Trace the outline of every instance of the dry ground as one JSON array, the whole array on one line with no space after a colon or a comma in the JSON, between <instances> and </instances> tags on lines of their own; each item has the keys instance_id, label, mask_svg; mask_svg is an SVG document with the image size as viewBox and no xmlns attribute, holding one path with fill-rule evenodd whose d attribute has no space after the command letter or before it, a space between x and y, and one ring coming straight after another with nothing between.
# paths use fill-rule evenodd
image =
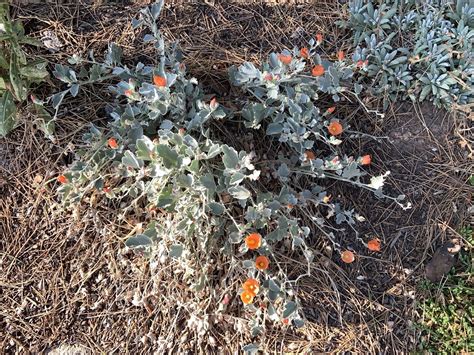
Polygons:
<instances>
[{"instance_id":1,"label":"dry ground","mask_svg":"<svg viewBox=\"0 0 474 355\"><path fill-rule=\"evenodd\" d=\"M69 104L58 120L58 140L53 144L42 137L26 113L19 128L0 144L0 352L45 352L63 344L77 345L90 352L148 353L161 350L215 353L219 350L228 353L251 341L232 329L244 317L238 299L233 299L225 313L208 310L210 327L207 335L198 342L194 333L181 332L191 315L177 308L176 301L188 292L178 282L156 289L155 284L167 282L166 272L153 276L146 261L125 251L122 238L133 228L114 225L114 211L94 207L67 214L56 207L55 184L49 181L71 161L70 145L90 121L101 121L105 117L101 97L88 91L77 101ZM464 222L472 194L465 182L474 166L458 143L467 123L462 115L454 116L425 105L421 107L407 104L394 106L384 119L369 115L355 103L348 103L341 109L354 127L381 138L379 142L363 137L352 142L355 153L366 152L373 154L373 173L391 169L390 190L393 194L404 193L414 206L410 211L403 211L392 204L346 186L333 186L333 194L345 204L351 204L368 219L358 227L362 235L377 235L383 242L383 253L370 255L349 235L338 235L340 244L362 251L355 264L343 265L327 249L325 239L315 234L313 246L318 252L310 275L298 284L308 323L301 331L270 326L266 336L255 340L268 353L285 351L301 352L406 353L414 347L418 335L412 323L416 320L417 283L423 276L423 267L438 245L456 234L455 229ZM226 71L229 66L247 60L258 61L270 51L299 45L319 31L325 34L324 50L328 56L349 44L333 23L342 11L338 2L314 2L309 4L272 6L214 1L168 5L162 15L162 29L168 38L180 40L189 70L211 92L217 93L224 103L235 99L239 92L229 91ZM152 50L137 42L129 21L137 12L139 5L32 5L17 7L15 13L33 36L41 37L47 29L57 35L62 45L59 52L42 52L52 63L65 60L70 53L86 54L91 48L100 54L111 40L124 47L126 56L132 60L148 58ZM222 126L223 135L238 145L231 128ZM44 84L39 90L48 93L50 89ZM135 302L144 294L145 303ZM256 143L261 132L253 132Z\"/></svg>"}]
</instances>

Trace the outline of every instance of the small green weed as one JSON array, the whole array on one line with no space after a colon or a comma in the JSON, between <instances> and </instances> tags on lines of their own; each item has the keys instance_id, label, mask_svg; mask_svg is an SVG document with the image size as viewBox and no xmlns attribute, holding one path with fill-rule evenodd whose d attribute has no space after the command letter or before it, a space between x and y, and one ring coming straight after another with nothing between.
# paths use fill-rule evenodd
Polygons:
<instances>
[{"instance_id":1,"label":"small green weed","mask_svg":"<svg viewBox=\"0 0 474 355\"><path fill-rule=\"evenodd\" d=\"M474 285L473 281L474 271L472 259L473 255L472 251L474 246L473 229L469 227L463 227L460 232L468 249L459 254L460 266L451 271L445 284L441 286L425 281L420 285L422 290L430 292L430 296L421 303L420 308L422 315L422 319L418 326L421 330L421 339L417 351L430 352L440 354L469 353L474 352L474 328L472 324L474 317Z\"/></svg>"},{"instance_id":2,"label":"small green weed","mask_svg":"<svg viewBox=\"0 0 474 355\"><path fill-rule=\"evenodd\" d=\"M19 21L11 21L9 14L9 9L7 4L0 4L0 117L0 137L4 137L16 126L17 102L23 102L27 99L31 84L44 81L49 75L46 68L47 62L36 58L28 60L27 55L22 48L25 45L41 46L41 43L34 39L25 35L24 29L22 25ZM43 128L49 128L44 132L49 134L52 129L51 124L47 124L50 118L46 111L42 106L40 102L34 102L34 108L38 115L38 117L44 121L40 126Z\"/></svg>"}]
</instances>

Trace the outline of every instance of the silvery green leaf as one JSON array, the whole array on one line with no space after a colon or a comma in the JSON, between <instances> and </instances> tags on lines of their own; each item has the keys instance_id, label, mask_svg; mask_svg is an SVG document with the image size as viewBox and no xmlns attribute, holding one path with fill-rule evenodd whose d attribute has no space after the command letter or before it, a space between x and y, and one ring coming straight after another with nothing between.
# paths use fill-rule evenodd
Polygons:
<instances>
[{"instance_id":1,"label":"silvery green leaf","mask_svg":"<svg viewBox=\"0 0 474 355\"><path fill-rule=\"evenodd\" d=\"M216 187L215 179L213 175L209 173L207 173L200 178L200 183L206 188L210 190L215 190L217 186Z\"/></svg>"},{"instance_id":2,"label":"silvery green leaf","mask_svg":"<svg viewBox=\"0 0 474 355\"><path fill-rule=\"evenodd\" d=\"M160 125L160 129L171 130L174 126L173 122L169 121L171 120L166 119L165 121L164 119Z\"/></svg>"},{"instance_id":3,"label":"silvery green leaf","mask_svg":"<svg viewBox=\"0 0 474 355\"><path fill-rule=\"evenodd\" d=\"M122 158L122 162L125 166L137 169L141 168L142 165L143 167L143 161L137 159L134 153L129 150L127 150L124 152L124 156Z\"/></svg>"},{"instance_id":4,"label":"silvery green leaf","mask_svg":"<svg viewBox=\"0 0 474 355\"><path fill-rule=\"evenodd\" d=\"M188 174L180 174L176 179L177 183L182 186L186 187L190 187L193 185L194 179L192 175Z\"/></svg>"},{"instance_id":5,"label":"silvery green leaf","mask_svg":"<svg viewBox=\"0 0 474 355\"><path fill-rule=\"evenodd\" d=\"M179 244L174 244L176 245L172 245L170 248L169 256L173 258L180 258L183 252L183 246Z\"/></svg>"},{"instance_id":6,"label":"silvery green leaf","mask_svg":"<svg viewBox=\"0 0 474 355\"><path fill-rule=\"evenodd\" d=\"M296 310L297 309L297 305L295 302L291 301L290 301L286 303L285 308L283 312L283 318L287 318L293 314Z\"/></svg>"},{"instance_id":7,"label":"silvery green leaf","mask_svg":"<svg viewBox=\"0 0 474 355\"><path fill-rule=\"evenodd\" d=\"M137 150L137 154L141 159L150 160L150 156L153 151L154 147L154 143L151 140L151 139L146 136L142 136L142 138L138 139L136 142Z\"/></svg>"},{"instance_id":8,"label":"silvery green leaf","mask_svg":"<svg viewBox=\"0 0 474 355\"><path fill-rule=\"evenodd\" d=\"M235 198L239 200L244 200L248 199L251 195L251 193L249 190L242 186L235 186L228 189L229 193Z\"/></svg>"},{"instance_id":9,"label":"silvery green leaf","mask_svg":"<svg viewBox=\"0 0 474 355\"><path fill-rule=\"evenodd\" d=\"M57 110L63 100L65 96L69 91L69 89L66 90L58 93L57 93L52 96L52 104L53 108Z\"/></svg>"},{"instance_id":10,"label":"silvery green leaf","mask_svg":"<svg viewBox=\"0 0 474 355\"><path fill-rule=\"evenodd\" d=\"M137 235L127 239L125 243L126 246L132 248L142 247L146 247L152 245L152 240L147 236L143 234L139 234Z\"/></svg>"},{"instance_id":11,"label":"silvery green leaf","mask_svg":"<svg viewBox=\"0 0 474 355\"><path fill-rule=\"evenodd\" d=\"M225 209L225 208L222 204L215 202L211 201L208 205L210 209L214 215L221 215L224 213Z\"/></svg>"},{"instance_id":12,"label":"silvery green leaf","mask_svg":"<svg viewBox=\"0 0 474 355\"><path fill-rule=\"evenodd\" d=\"M304 241L302 238L298 237L293 237L292 242L292 248L294 249L302 245L303 245Z\"/></svg>"},{"instance_id":13,"label":"silvery green leaf","mask_svg":"<svg viewBox=\"0 0 474 355\"><path fill-rule=\"evenodd\" d=\"M276 292L271 290L269 290L267 296L268 294L268 298L273 302L277 300L280 294L280 292Z\"/></svg>"},{"instance_id":14,"label":"silvery green leaf","mask_svg":"<svg viewBox=\"0 0 474 355\"><path fill-rule=\"evenodd\" d=\"M257 128L259 127L259 123L265 118L266 110L265 106L260 103L248 103L242 110L242 116L249 122L245 122L245 125L250 128Z\"/></svg>"},{"instance_id":15,"label":"silvery green leaf","mask_svg":"<svg viewBox=\"0 0 474 355\"><path fill-rule=\"evenodd\" d=\"M237 232L233 232L229 234L229 239L230 243L234 244L238 244L241 243L242 239L243 239L241 234Z\"/></svg>"},{"instance_id":16,"label":"silvery green leaf","mask_svg":"<svg viewBox=\"0 0 474 355\"><path fill-rule=\"evenodd\" d=\"M270 291L277 292L279 293L281 290L280 291L280 287L273 279L269 279L268 282L268 287Z\"/></svg>"},{"instance_id":17,"label":"silvery green leaf","mask_svg":"<svg viewBox=\"0 0 474 355\"><path fill-rule=\"evenodd\" d=\"M281 63L278 59L278 57L276 53L271 53L269 57L269 61L272 68L273 68L277 67L281 65Z\"/></svg>"},{"instance_id":18,"label":"silvery green leaf","mask_svg":"<svg viewBox=\"0 0 474 355\"><path fill-rule=\"evenodd\" d=\"M185 135L183 141L184 139L184 143L189 147L194 148L192 149L197 149L199 145L197 141L192 136L188 135Z\"/></svg>"},{"instance_id":19,"label":"silvery green leaf","mask_svg":"<svg viewBox=\"0 0 474 355\"><path fill-rule=\"evenodd\" d=\"M254 269L255 267L255 262L252 260L246 260L242 261L242 266L246 269Z\"/></svg>"},{"instance_id":20,"label":"silvery green leaf","mask_svg":"<svg viewBox=\"0 0 474 355\"><path fill-rule=\"evenodd\" d=\"M268 135L272 135L279 134L283 131L283 127L281 124L277 123L270 123L267 127L266 134Z\"/></svg>"},{"instance_id":21,"label":"silvery green leaf","mask_svg":"<svg viewBox=\"0 0 474 355\"><path fill-rule=\"evenodd\" d=\"M162 8L164 4L164 0L158 0L153 4L152 4L150 8L151 14L154 20L157 20L161 12Z\"/></svg>"},{"instance_id":22,"label":"silvery green leaf","mask_svg":"<svg viewBox=\"0 0 474 355\"><path fill-rule=\"evenodd\" d=\"M357 163L353 162L352 161L349 165L344 168L343 172L342 177L348 179L352 179L352 178L361 176L362 174L358 168L358 167Z\"/></svg>"},{"instance_id":23,"label":"silvery green leaf","mask_svg":"<svg viewBox=\"0 0 474 355\"><path fill-rule=\"evenodd\" d=\"M114 67L113 72L112 70L112 74L117 75L119 75L125 72L125 69L121 67Z\"/></svg>"},{"instance_id":24,"label":"silvery green leaf","mask_svg":"<svg viewBox=\"0 0 474 355\"><path fill-rule=\"evenodd\" d=\"M218 155L221 151L222 150L220 145L216 144L212 144L207 154L207 158L209 159L213 158Z\"/></svg>"},{"instance_id":25,"label":"silvery green leaf","mask_svg":"<svg viewBox=\"0 0 474 355\"><path fill-rule=\"evenodd\" d=\"M119 47L114 43L109 43L105 61L106 61L107 64L112 65L116 65L120 64L122 55L122 51L120 47Z\"/></svg>"},{"instance_id":26,"label":"silvery green leaf","mask_svg":"<svg viewBox=\"0 0 474 355\"><path fill-rule=\"evenodd\" d=\"M284 163L280 165L277 171L278 174L280 178L287 179L289 177L290 173L289 169L288 168L287 164Z\"/></svg>"},{"instance_id":27,"label":"silvery green leaf","mask_svg":"<svg viewBox=\"0 0 474 355\"><path fill-rule=\"evenodd\" d=\"M305 321L304 320L299 318L296 318L292 320L293 324L296 328L301 328L305 325Z\"/></svg>"},{"instance_id":28,"label":"silvery green leaf","mask_svg":"<svg viewBox=\"0 0 474 355\"><path fill-rule=\"evenodd\" d=\"M237 185L241 183L239 182L242 182L246 176L243 174L239 172L235 172L231 177L229 183L229 185Z\"/></svg>"},{"instance_id":29,"label":"silvery green leaf","mask_svg":"<svg viewBox=\"0 0 474 355\"><path fill-rule=\"evenodd\" d=\"M146 34L143 39L144 42L147 43L145 42L150 42L156 40L155 36L154 36L151 34Z\"/></svg>"},{"instance_id":30,"label":"silvery green leaf","mask_svg":"<svg viewBox=\"0 0 474 355\"><path fill-rule=\"evenodd\" d=\"M225 167L229 169L236 169L237 166L239 162L239 159L237 151L233 148L226 145L224 145L221 147L224 154L222 158Z\"/></svg>"},{"instance_id":31,"label":"silvery green leaf","mask_svg":"<svg viewBox=\"0 0 474 355\"><path fill-rule=\"evenodd\" d=\"M170 169L177 166L178 162L178 157L179 157L177 152L166 145L161 144L156 146L156 150L158 154L162 159L163 163L166 168Z\"/></svg>"},{"instance_id":32,"label":"silvery green leaf","mask_svg":"<svg viewBox=\"0 0 474 355\"><path fill-rule=\"evenodd\" d=\"M242 352L243 350L246 355L253 355L258 353L259 349L259 345L258 344L250 343L252 344L248 344L242 347Z\"/></svg>"},{"instance_id":33,"label":"silvery green leaf","mask_svg":"<svg viewBox=\"0 0 474 355\"><path fill-rule=\"evenodd\" d=\"M133 20L132 18L132 25L133 29L135 29L139 27L142 23L142 21L134 18Z\"/></svg>"},{"instance_id":34,"label":"silvery green leaf","mask_svg":"<svg viewBox=\"0 0 474 355\"><path fill-rule=\"evenodd\" d=\"M77 96L77 95L79 91L79 85L77 84L73 84L70 89L70 92L73 97Z\"/></svg>"}]
</instances>

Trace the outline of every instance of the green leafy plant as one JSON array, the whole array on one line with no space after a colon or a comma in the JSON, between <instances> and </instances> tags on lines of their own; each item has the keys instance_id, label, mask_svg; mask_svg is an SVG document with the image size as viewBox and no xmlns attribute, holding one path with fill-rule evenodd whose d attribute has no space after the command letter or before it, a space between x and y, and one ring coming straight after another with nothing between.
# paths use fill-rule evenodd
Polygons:
<instances>
[{"instance_id":1,"label":"green leafy plant","mask_svg":"<svg viewBox=\"0 0 474 355\"><path fill-rule=\"evenodd\" d=\"M46 66L46 62L38 59L28 60L26 54L21 47L24 45L33 45L38 46L42 44L32 38L25 35L23 27L19 21L11 21L7 4L0 4L0 95L2 95L0 103L0 136L5 136L15 127L17 109L16 102L24 102L27 98L31 84L44 81L49 76ZM47 120L46 111L35 105L35 109L41 113L39 117Z\"/></svg>"},{"instance_id":2,"label":"green leafy plant","mask_svg":"<svg viewBox=\"0 0 474 355\"><path fill-rule=\"evenodd\" d=\"M474 295L474 282L473 254L474 242L472 228L464 227L460 232L466 247L459 255L460 266L455 269L448 275L448 279L441 287L428 281L421 285L423 289L431 294L419 305L421 320L417 325L421 332L418 350L444 354L461 353L472 353L474 349L474 329L472 323L474 316L474 306L472 302Z\"/></svg>"},{"instance_id":3,"label":"green leafy plant","mask_svg":"<svg viewBox=\"0 0 474 355\"><path fill-rule=\"evenodd\" d=\"M359 64L358 82L374 96L383 96L383 103L385 110L389 103L399 99L410 99L414 101L423 101L427 99L439 106L449 107L470 104L473 100L472 87L474 79L474 69L472 57L472 40L474 36L474 9L465 1L457 1L455 6L452 2L434 0L412 1L384 0L375 5L373 1L354 0L349 3L349 20L337 22L342 26L351 30L356 47L352 56L353 61Z\"/></svg>"}]
</instances>

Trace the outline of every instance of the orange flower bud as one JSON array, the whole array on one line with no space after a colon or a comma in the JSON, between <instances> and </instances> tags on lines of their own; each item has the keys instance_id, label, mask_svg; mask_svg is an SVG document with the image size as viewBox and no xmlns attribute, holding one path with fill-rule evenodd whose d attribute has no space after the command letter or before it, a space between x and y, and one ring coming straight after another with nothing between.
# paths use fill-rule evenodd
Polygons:
<instances>
[{"instance_id":1,"label":"orange flower bud","mask_svg":"<svg viewBox=\"0 0 474 355\"><path fill-rule=\"evenodd\" d=\"M110 148L115 149L119 148L118 147L118 144L115 138L109 138L108 140L108 144Z\"/></svg>"},{"instance_id":2,"label":"orange flower bud","mask_svg":"<svg viewBox=\"0 0 474 355\"><path fill-rule=\"evenodd\" d=\"M300 55L301 57L306 59L309 58L309 51L307 47L302 47L300 51Z\"/></svg>"},{"instance_id":3,"label":"orange flower bud","mask_svg":"<svg viewBox=\"0 0 474 355\"><path fill-rule=\"evenodd\" d=\"M69 182L67 181L69 181L67 177L63 175L59 175L57 178L57 181L62 184L65 184Z\"/></svg>"},{"instance_id":4,"label":"orange flower bud","mask_svg":"<svg viewBox=\"0 0 474 355\"><path fill-rule=\"evenodd\" d=\"M166 78L161 76L156 75L154 76L153 77L153 81L154 85L158 86L159 87L166 87L167 83L167 82Z\"/></svg>"},{"instance_id":5,"label":"orange flower bud","mask_svg":"<svg viewBox=\"0 0 474 355\"><path fill-rule=\"evenodd\" d=\"M321 44L323 40L323 35L321 33L317 33L316 36L316 40L318 44Z\"/></svg>"},{"instance_id":6,"label":"orange flower bud","mask_svg":"<svg viewBox=\"0 0 474 355\"><path fill-rule=\"evenodd\" d=\"M361 157L360 162L361 165L370 165L371 163L371 155L365 155Z\"/></svg>"}]
</instances>

